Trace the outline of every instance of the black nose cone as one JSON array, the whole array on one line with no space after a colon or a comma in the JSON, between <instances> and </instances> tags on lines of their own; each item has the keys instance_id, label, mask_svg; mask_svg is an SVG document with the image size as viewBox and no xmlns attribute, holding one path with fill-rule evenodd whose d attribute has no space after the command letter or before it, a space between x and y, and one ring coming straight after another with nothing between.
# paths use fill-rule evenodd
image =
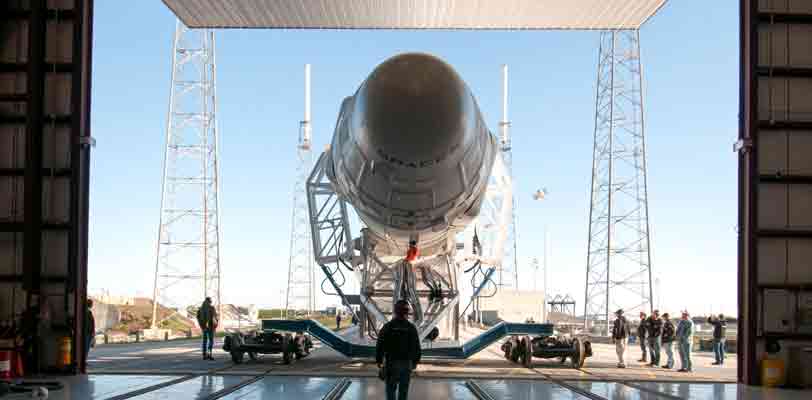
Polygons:
<instances>
[{"instance_id":1,"label":"black nose cone","mask_svg":"<svg viewBox=\"0 0 812 400\"><path fill-rule=\"evenodd\" d=\"M438 58L427 54L409 53L393 57L378 66L362 86L356 98L354 129L374 152L392 162L412 166L427 166L439 161L463 143L469 128L473 100L465 84L451 66Z\"/></svg>"}]
</instances>

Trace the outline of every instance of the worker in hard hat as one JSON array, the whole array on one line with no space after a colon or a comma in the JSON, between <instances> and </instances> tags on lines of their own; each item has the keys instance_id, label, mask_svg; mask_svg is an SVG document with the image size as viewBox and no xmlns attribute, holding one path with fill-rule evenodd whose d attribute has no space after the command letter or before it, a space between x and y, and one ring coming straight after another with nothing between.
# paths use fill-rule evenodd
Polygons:
<instances>
[{"instance_id":1,"label":"worker in hard hat","mask_svg":"<svg viewBox=\"0 0 812 400\"><path fill-rule=\"evenodd\" d=\"M379 333L376 348L376 363L381 371L380 375L386 382L386 400L406 400L408 396L408 391L411 374L421 359L421 351L418 333L416 328L407 318L410 312L410 307L408 301L400 300L395 303L394 310L394 318L383 326Z\"/></svg>"}]
</instances>

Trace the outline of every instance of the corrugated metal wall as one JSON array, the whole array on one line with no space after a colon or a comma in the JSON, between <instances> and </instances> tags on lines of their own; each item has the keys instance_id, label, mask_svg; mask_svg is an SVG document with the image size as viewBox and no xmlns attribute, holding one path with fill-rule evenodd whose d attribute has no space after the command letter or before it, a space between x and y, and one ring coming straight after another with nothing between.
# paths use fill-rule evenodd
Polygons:
<instances>
[{"instance_id":1,"label":"corrugated metal wall","mask_svg":"<svg viewBox=\"0 0 812 400\"><path fill-rule=\"evenodd\" d=\"M787 363L789 383L812 384L809 375L804 376L805 371L812 370L812 353L807 354L800 349L812 345L812 2L804 0L742 0L742 20L741 131L738 146L740 154L740 277L739 300L741 317L740 342L744 344L740 360L740 381L750 384L760 383L759 364L768 342L774 340L782 346L781 355Z\"/></svg>"},{"instance_id":2,"label":"corrugated metal wall","mask_svg":"<svg viewBox=\"0 0 812 400\"><path fill-rule=\"evenodd\" d=\"M59 337L72 337L73 364L62 371L76 373L83 361L76 358L82 354L81 336L86 289L87 204L90 136L89 132L91 0L7 0L0 3L0 322L19 329L30 324L29 334L34 336L27 347L32 353L26 373L55 369ZM26 325L28 316L34 322Z\"/></svg>"}]
</instances>

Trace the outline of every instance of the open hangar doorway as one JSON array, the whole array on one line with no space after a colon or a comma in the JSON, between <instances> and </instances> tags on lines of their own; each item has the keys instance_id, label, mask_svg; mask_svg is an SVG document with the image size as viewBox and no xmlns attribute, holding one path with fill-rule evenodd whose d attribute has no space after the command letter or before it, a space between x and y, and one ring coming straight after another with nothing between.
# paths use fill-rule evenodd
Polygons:
<instances>
[{"instance_id":1,"label":"open hangar doorway","mask_svg":"<svg viewBox=\"0 0 812 400\"><path fill-rule=\"evenodd\" d=\"M41 337L39 370L58 370L57 349L60 338L70 337L72 362L61 370L70 373L82 372L84 333L82 313L86 297L89 154L92 143L89 124L92 0L11 0L0 5L0 136L0 316L5 322L21 317L26 309L39 308L38 316L50 318L50 333ZM790 370L808 371L811 361L798 350L812 341L809 317L809 288L812 284L812 235L809 221L812 217L812 164L811 118L812 112L812 59L809 52L812 35L812 4L798 0L741 0L741 67L739 167L739 296L740 328L739 382L756 385L760 380L759 361L769 338L782 343L782 354ZM48 313L43 313L40 304L47 304ZM799 361L802 368L792 367Z\"/></svg>"}]
</instances>

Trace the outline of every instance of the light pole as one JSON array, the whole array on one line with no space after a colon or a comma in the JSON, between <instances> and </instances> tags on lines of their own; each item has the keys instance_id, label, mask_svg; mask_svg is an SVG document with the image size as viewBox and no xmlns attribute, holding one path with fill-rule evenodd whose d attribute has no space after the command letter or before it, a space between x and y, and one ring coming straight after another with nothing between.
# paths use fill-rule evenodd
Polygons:
<instances>
[{"instance_id":1,"label":"light pole","mask_svg":"<svg viewBox=\"0 0 812 400\"><path fill-rule=\"evenodd\" d=\"M548 244L548 230L546 225L543 229L543 297L544 299L542 309L542 318L544 322L547 322L547 287L548 289L547 280L548 256L549 247ZM548 192L546 188L543 188L536 191L533 195L533 200L542 201L546 199ZM535 269L538 270L538 261L534 259ZM534 292L536 289L536 279L534 274Z\"/></svg>"},{"instance_id":2,"label":"light pole","mask_svg":"<svg viewBox=\"0 0 812 400\"><path fill-rule=\"evenodd\" d=\"M547 274L548 270L548 254L549 250L548 239L548 230L546 225L544 229L543 258L543 293L544 299L543 318L544 322L547 322L547 312L548 282Z\"/></svg>"}]
</instances>

